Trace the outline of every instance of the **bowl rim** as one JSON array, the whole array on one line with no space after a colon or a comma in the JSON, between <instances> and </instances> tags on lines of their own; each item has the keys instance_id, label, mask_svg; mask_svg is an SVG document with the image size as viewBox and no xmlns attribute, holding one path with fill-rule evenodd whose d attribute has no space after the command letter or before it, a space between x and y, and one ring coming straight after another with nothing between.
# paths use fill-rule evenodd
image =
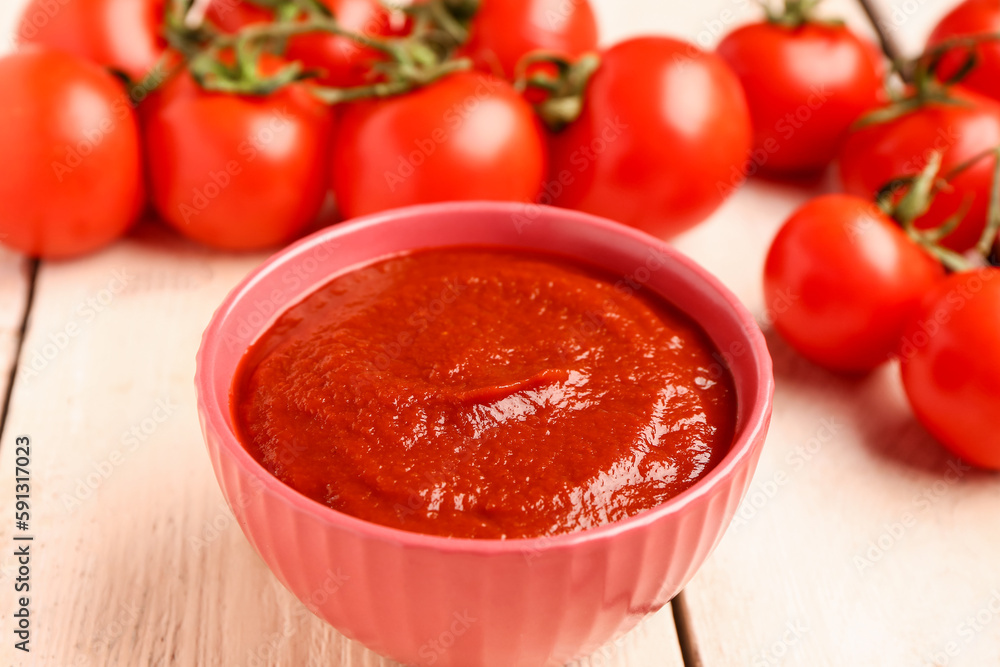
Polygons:
<instances>
[{"instance_id":1,"label":"bowl rim","mask_svg":"<svg viewBox=\"0 0 1000 667\"><path fill-rule=\"evenodd\" d=\"M286 502L326 524L373 539L406 546L460 554L522 554L566 548L601 541L648 526L669 515L676 514L726 484L762 445L771 414L774 386L772 362L764 336L752 314L718 278L671 245L640 230L607 219L573 210L537 205L543 214L627 237L661 253L720 296L741 325L749 353L739 361L753 366L758 377L756 394L750 398L751 407L728 452L718 464L686 490L656 506L625 519L587 530L530 538L492 539L446 537L404 530L363 520L336 510L306 496L278 479L249 454L229 425L225 416L231 408L217 404L215 391L217 350L223 345L226 320L238 302L251 293L258 280L294 256L359 230L402 219L439 214L511 214L523 211L524 202L463 201L426 204L393 209L349 220L321 229L272 254L234 286L214 313L204 333L196 357L195 388L207 446L212 450L210 431L215 433L220 456L225 455L264 486L260 488L278 495ZM300 300L330 279L306 280ZM298 300L277 308L276 316L284 312ZM254 335L247 347L271 324L271 320ZM232 377L226 378L228 396Z\"/></svg>"}]
</instances>

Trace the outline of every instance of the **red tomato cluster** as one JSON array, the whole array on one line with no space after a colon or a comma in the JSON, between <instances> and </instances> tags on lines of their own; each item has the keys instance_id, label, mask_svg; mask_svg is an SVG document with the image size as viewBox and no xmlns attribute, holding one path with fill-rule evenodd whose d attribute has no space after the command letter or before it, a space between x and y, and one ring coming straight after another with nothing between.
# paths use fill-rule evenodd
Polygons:
<instances>
[{"instance_id":1,"label":"red tomato cluster","mask_svg":"<svg viewBox=\"0 0 1000 667\"><path fill-rule=\"evenodd\" d=\"M515 88L515 77L558 75L557 65L518 66L525 54L543 53L569 63L598 51L598 26L590 3L555 0L481 0L465 26L466 34L448 58L467 58L474 68L445 73L393 94L390 60L403 49L410 67L427 59L427 49L415 50L415 15L393 13L374 0L321 0L325 11L337 20L337 31L294 29L313 19L310 15L287 17L281 2L212 0L199 19L210 34L191 29L191 43L167 38L194 10L186 0L67 0L66 8L49 17L44 0L32 0L22 16L19 53L1 60L0 85L13 98L29 100L32 110L3 109L0 150L20 156L0 166L4 197L0 231L6 244L37 257L64 257L91 251L121 235L149 203L156 216L194 240L225 250L255 250L289 242L318 220L330 195L342 217L350 217L398 206L447 200L477 199L551 203L599 213L662 235L674 235L707 217L741 181L753 131L740 83L720 57L678 40L653 36L621 43L599 53L603 61L581 95L581 113L563 132L550 131L531 107L549 94ZM271 89L250 91L207 86L193 64L210 38L271 29L287 30L287 39L254 61L261 80L295 64L302 73ZM67 151L89 153L94 135L93 155L79 155L80 168L53 174L49 162ZM320 90L349 92L368 86L374 93L330 107ZM101 199L93 198L95 174L128 172L127 177L102 182ZM30 73L51 60L63 63L38 80ZM215 67L241 68L231 48ZM445 7L477 4L442 0L420 0ZM83 80L93 89L89 99L76 94ZM96 65L129 78L131 87Z\"/></svg>"},{"instance_id":2,"label":"red tomato cluster","mask_svg":"<svg viewBox=\"0 0 1000 667\"><path fill-rule=\"evenodd\" d=\"M772 175L801 175L825 169L834 158L850 126L863 114L884 100L883 83L886 69L881 53L870 43L860 38L844 26L805 21L801 25L789 26L773 22L754 23L739 28L724 38L717 51L733 68L745 88L754 129L753 169Z\"/></svg>"},{"instance_id":3,"label":"red tomato cluster","mask_svg":"<svg viewBox=\"0 0 1000 667\"><path fill-rule=\"evenodd\" d=\"M903 384L917 418L946 446L969 463L1000 470L1000 433L993 427L1000 412L1000 269L985 264L995 250L999 209L990 199L1000 195L997 180L1000 140L1000 41L1000 3L966 0L947 16L933 33L926 54L909 66L910 81L893 102L880 98L876 82L880 60L841 28L818 26L791 33L769 24L740 29L725 39L719 50L738 66L756 126L755 149L775 145L761 171L797 173L835 161L844 193L819 196L792 214L773 240L764 267L764 291L776 331L797 351L815 363L838 373L865 373L895 357L900 363ZM798 132L780 132L789 110L818 86L827 98ZM809 53L839 51L828 68L811 68ZM827 78L846 83L843 90L824 82ZM842 31L836 44L831 43L831 32Z\"/></svg>"},{"instance_id":4,"label":"red tomato cluster","mask_svg":"<svg viewBox=\"0 0 1000 667\"><path fill-rule=\"evenodd\" d=\"M793 214L778 233L767 256L764 275L764 294L774 316L773 326L791 346L808 359L831 370L849 373L865 373L893 357L900 360L903 384L916 416L939 441L965 460L985 468L1000 470L1000 434L995 427L1000 410L1000 268L988 267L956 272L947 276L941 264L903 232L896 223L868 201L852 195L836 194L815 198Z\"/></svg>"}]
</instances>

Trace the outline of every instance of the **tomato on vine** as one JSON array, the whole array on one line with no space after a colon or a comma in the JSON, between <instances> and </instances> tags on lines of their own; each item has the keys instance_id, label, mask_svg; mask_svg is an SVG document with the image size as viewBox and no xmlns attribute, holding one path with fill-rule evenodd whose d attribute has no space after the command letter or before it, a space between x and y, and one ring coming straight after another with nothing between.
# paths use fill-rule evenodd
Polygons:
<instances>
[{"instance_id":1,"label":"tomato on vine","mask_svg":"<svg viewBox=\"0 0 1000 667\"><path fill-rule=\"evenodd\" d=\"M764 273L765 303L773 305L775 329L796 351L820 366L837 372L864 373L883 363L897 348L901 334L924 295L945 276L941 264L912 240L870 201L842 193L817 197L795 212L782 227L768 251Z\"/></svg>"},{"instance_id":2,"label":"tomato on vine","mask_svg":"<svg viewBox=\"0 0 1000 667\"><path fill-rule=\"evenodd\" d=\"M301 83L294 83L265 94L233 94L204 90L188 72L169 81L150 102L143 115L152 203L161 217L183 235L215 248L243 251L267 248L293 240L318 214L328 189L329 145L333 130L333 113ZM277 68L280 63L265 61L265 69Z\"/></svg>"},{"instance_id":3,"label":"tomato on vine","mask_svg":"<svg viewBox=\"0 0 1000 667\"><path fill-rule=\"evenodd\" d=\"M587 83L580 116L552 138L551 184L556 191L555 204L608 217L661 236L673 236L695 225L713 212L744 179L751 138L751 122L740 82L721 58L685 42L664 37L643 37L622 42L603 52L599 67Z\"/></svg>"},{"instance_id":4,"label":"tomato on vine","mask_svg":"<svg viewBox=\"0 0 1000 667\"><path fill-rule=\"evenodd\" d=\"M0 105L0 228L0 242L31 256L53 259L70 257L96 250L124 234L138 216L144 204L144 193L139 126L126 92L119 80L97 65L66 53L41 47L28 47L0 59L0 88L10 100Z\"/></svg>"},{"instance_id":5,"label":"tomato on vine","mask_svg":"<svg viewBox=\"0 0 1000 667\"><path fill-rule=\"evenodd\" d=\"M22 12L17 33L20 44L38 44L65 51L95 63L122 71L134 80L139 80L154 67L168 45L161 34L166 0L73 0L53 4L50 0L31 0Z\"/></svg>"},{"instance_id":6,"label":"tomato on vine","mask_svg":"<svg viewBox=\"0 0 1000 667\"><path fill-rule=\"evenodd\" d=\"M976 244L985 227L991 188L994 159L988 150L1000 144L1000 103L959 88L950 88L945 94L935 93L922 100L917 91L894 107L881 110L882 117L869 117L850 133L839 154L839 176L844 189L848 192L869 199L897 178L917 175L936 151L943 156L941 175L948 183L948 187L939 192L927 213L915 222L920 230L939 227L955 216L961 216L961 223L943 242L947 247L963 252Z\"/></svg>"},{"instance_id":7,"label":"tomato on vine","mask_svg":"<svg viewBox=\"0 0 1000 667\"><path fill-rule=\"evenodd\" d=\"M932 435L953 453L968 462L987 469L1000 470L1000 429L996 428L1000 411L1000 268L991 267L952 274L928 293L904 332L900 355L902 380L909 401L918 419Z\"/></svg>"},{"instance_id":8,"label":"tomato on vine","mask_svg":"<svg viewBox=\"0 0 1000 667\"><path fill-rule=\"evenodd\" d=\"M786 12L779 14L770 11L767 21L742 26L726 36L716 49L739 77L745 91L754 129L754 162L759 172L780 175L799 174L820 171L832 161L849 127L865 112L885 101L883 86L886 69L877 47L858 36L843 24L812 17L813 2L787 2Z\"/></svg>"},{"instance_id":9,"label":"tomato on vine","mask_svg":"<svg viewBox=\"0 0 1000 667\"><path fill-rule=\"evenodd\" d=\"M377 50L361 45L347 37L320 32L314 32L295 36L289 39L285 55L286 59L300 61L305 69L321 72L316 81L324 85L339 87L358 86L375 79L377 74L372 71L373 64L384 60L384 55ZM404 34L408 28L407 23L394 24L389 11L377 0L318 0L334 16L341 27L367 38L379 38Z\"/></svg>"},{"instance_id":10,"label":"tomato on vine","mask_svg":"<svg viewBox=\"0 0 1000 667\"><path fill-rule=\"evenodd\" d=\"M598 48L598 26L592 6L588 0L482 0L469 28L469 40L460 52L472 58L479 69L510 79L516 74L518 63L526 54L541 50L572 59Z\"/></svg>"},{"instance_id":11,"label":"tomato on vine","mask_svg":"<svg viewBox=\"0 0 1000 667\"><path fill-rule=\"evenodd\" d=\"M948 42L956 46L944 55L938 69L941 79L947 79L958 73L971 54L975 56L974 66L961 80L963 86L999 101L1000 97L1000 39L1000 3L995 0L966 0L959 4L937 24L928 41L928 49L945 46ZM993 37L976 42L965 38L993 35Z\"/></svg>"},{"instance_id":12,"label":"tomato on vine","mask_svg":"<svg viewBox=\"0 0 1000 667\"><path fill-rule=\"evenodd\" d=\"M542 130L530 107L508 83L485 73L457 72L403 96L360 101L344 108L333 154L333 189L342 215L352 217L399 206L453 200L530 200L539 193L545 173L547 159Z\"/></svg>"},{"instance_id":13,"label":"tomato on vine","mask_svg":"<svg viewBox=\"0 0 1000 667\"><path fill-rule=\"evenodd\" d=\"M251 0L213 0L206 9L205 17L214 26L226 33L234 33L247 26L251 25L271 22L275 20L274 12L267 8L256 4Z\"/></svg>"}]
</instances>

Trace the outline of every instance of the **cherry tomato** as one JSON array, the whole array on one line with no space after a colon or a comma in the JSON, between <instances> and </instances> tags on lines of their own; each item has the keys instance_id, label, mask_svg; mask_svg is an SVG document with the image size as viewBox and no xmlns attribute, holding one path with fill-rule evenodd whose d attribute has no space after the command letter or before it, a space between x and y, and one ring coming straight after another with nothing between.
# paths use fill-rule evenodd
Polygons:
<instances>
[{"instance_id":1,"label":"cherry tomato","mask_svg":"<svg viewBox=\"0 0 1000 667\"><path fill-rule=\"evenodd\" d=\"M483 73L461 71L407 95L357 103L343 110L334 156L334 190L341 212L348 217L413 204L452 200L529 200L538 194L545 174L546 158L543 133L530 107L508 83Z\"/></svg>"},{"instance_id":2,"label":"cherry tomato","mask_svg":"<svg viewBox=\"0 0 1000 667\"><path fill-rule=\"evenodd\" d=\"M935 28L928 41L928 48L951 38L988 33L1000 33L1000 3L995 0L966 0L953 9ZM992 40L978 45L975 49L977 63L975 67L962 81L962 85L994 99L1000 101L1000 41ZM968 49L956 49L946 55L940 65L938 72L944 80L956 73L968 55Z\"/></svg>"},{"instance_id":3,"label":"cherry tomato","mask_svg":"<svg viewBox=\"0 0 1000 667\"><path fill-rule=\"evenodd\" d=\"M750 119L740 82L721 58L682 41L657 36L624 41L607 50L588 87L582 115L552 139L552 172L546 188L557 204L615 219L658 235L674 235L698 223L712 213L742 181L751 140Z\"/></svg>"},{"instance_id":4,"label":"cherry tomato","mask_svg":"<svg viewBox=\"0 0 1000 667\"><path fill-rule=\"evenodd\" d=\"M1000 268L987 268L971 272L953 274L928 294L906 330L900 352L903 385L917 418L945 447L966 461L984 468L1000 470L1000 430L996 427L1000 412Z\"/></svg>"},{"instance_id":5,"label":"cherry tomato","mask_svg":"<svg viewBox=\"0 0 1000 667\"><path fill-rule=\"evenodd\" d=\"M964 104L929 103L919 109L886 122L869 125L852 131L842 147L839 158L840 178L845 191L864 197L872 197L878 190L897 177L918 174L934 151L943 152L941 175L987 150L1000 144L1000 104L976 94L952 89L952 94ZM977 243L984 227L988 209L994 161L988 155L949 181L953 190L938 193L927 213L916 221L918 229L936 227L961 210L968 200L969 209L959 227L943 241L946 246L963 252Z\"/></svg>"},{"instance_id":6,"label":"cherry tomato","mask_svg":"<svg viewBox=\"0 0 1000 667\"><path fill-rule=\"evenodd\" d=\"M731 66L743 85L754 128L754 161L761 172L775 174L793 174L813 172L823 169L832 161L848 128L861 115L884 101L883 84L885 69L880 54L874 45L861 39L844 26L810 23L794 28L765 22L747 25L732 32L719 45L717 51Z\"/></svg>"},{"instance_id":7,"label":"cherry tomato","mask_svg":"<svg viewBox=\"0 0 1000 667\"><path fill-rule=\"evenodd\" d=\"M186 72L167 83L144 112L147 163L153 204L161 217L184 235L213 247L229 250L253 250L274 246L291 240L316 217L327 191L329 166L329 143L333 128L333 114L301 84L290 85L269 96L219 94L202 90Z\"/></svg>"},{"instance_id":8,"label":"cherry tomato","mask_svg":"<svg viewBox=\"0 0 1000 667\"><path fill-rule=\"evenodd\" d=\"M902 331L926 292L945 276L941 265L909 238L871 203L851 195L837 194L815 198L793 214L778 233L767 255L764 274L765 302L774 318L774 327L790 345L809 360L830 370L853 373L865 372L881 364L896 350Z\"/></svg>"},{"instance_id":9,"label":"cherry tomato","mask_svg":"<svg viewBox=\"0 0 1000 667\"><path fill-rule=\"evenodd\" d=\"M350 38L324 33L310 33L290 38L285 55L290 60L299 60L307 70L318 70L324 73L316 80L325 85L337 87L348 87L361 85L372 80L371 66L383 58L382 54L370 48L360 46ZM382 37L400 34L406 27L393 25L389 12L376 0L321 0L344 29L369 37Z\"/></svg>"},{"instance_id":10,"label":"cherry tomato","mask_svg":"<svg viewBox=\"0 0 1000 667\"><path fill-rule=\"evenodd\" d=\"M101 67L66 53L40 47L29 47L0 59L0 87L7 99L0 109L0 242L29 255L50 259L74 256L96 250L122 235L136 219L144 203L140 135L137 120L122 84Z\"/></svg>"},{"instance_id":11,"label":"cherry tomato","mask_svg":"<svg viewBox=\"0 0 1000 667\"><path fill-rule=\"evenodd\" d=\"M166 48L166 41L160 36L165 0L31 0L21 15L17 36L20 44L39 44L66 51L93 62L122 71L134 80L139 80L154 66Z\"/></svg>"},{"instance_id":12,"label":"cherry tomato","mask_svg":"<svg viewBox=\"0 0 1000 667\"><path fill-rule=\"evenodd\" d=\"M479 69L504 77L513 77L518 63L525 54L538 50L548 51L574 59L587 52L596 50L598 43L598 24L589 0L483 0L470 26L470 38L462 54L471 56Z\"/></svg>"},{"instance_id":13,"label":"cherry tomato","mask_svg":"<svg viewBox=\"0 0 1000 667\"><path fill-rule=\"evenodd\" d=\"M233 33L248 25L259 23L266 23L274 20L274 13L270 10L254 4L249 0L213 0L206 10L205 18L215 26L226 33Z\"/></svg>"}]
</instances>

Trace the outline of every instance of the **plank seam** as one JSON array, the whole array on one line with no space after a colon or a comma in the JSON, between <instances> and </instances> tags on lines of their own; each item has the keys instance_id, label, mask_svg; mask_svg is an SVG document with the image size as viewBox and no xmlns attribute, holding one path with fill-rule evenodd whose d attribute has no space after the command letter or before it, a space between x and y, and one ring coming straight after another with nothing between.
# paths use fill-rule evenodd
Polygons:
<instances>
[{"instance_id":1,"label":"plank seam","mask_svg":"<svg viewBox=\"0 0 1000 667\"><path fill-rule=\"evenodd\" d=\"M684 591L681 591L671 602L675 626L683 662L685 667L704 667L704 663L701 657L693 631L690 614L687 605Z\"/></svg>"},{"instance_id":2,"label":"plank seam","mask_svg":"<svg viewBox=\"0 0 1000 667\"><path fill-rule=\"evenodd\" d=\"M30 259L28 268L27 294L14 352L13 362L9 374L8 383L0 411L0 441L1 443L5 434L7 418L23 347L27 331L28 322L33 306L37 279L40 263L38 259Z\"/></svg>"}]
</instances>

